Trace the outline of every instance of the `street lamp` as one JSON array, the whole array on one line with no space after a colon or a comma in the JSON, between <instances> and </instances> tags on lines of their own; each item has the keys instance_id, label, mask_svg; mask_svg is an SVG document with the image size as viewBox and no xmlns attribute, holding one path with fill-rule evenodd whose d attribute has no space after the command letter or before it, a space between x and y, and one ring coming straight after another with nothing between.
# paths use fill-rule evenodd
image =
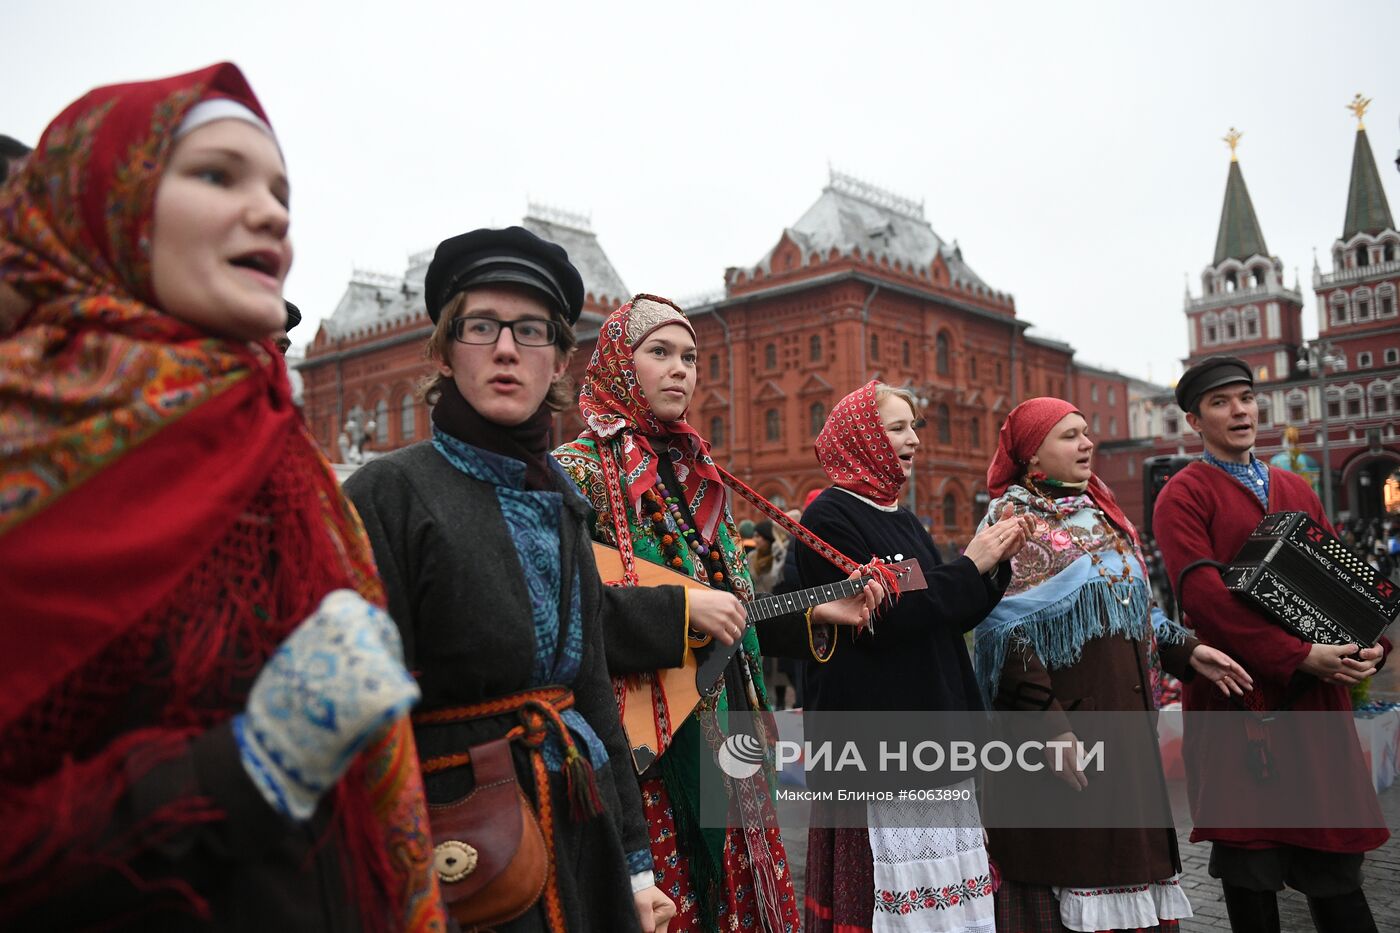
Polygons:
<instances>
[{"instance_id":1,"label":"street lamp","mask_svg":"<svg viewBox=\"0 0 1400 933\"><path fill-rule=\"evenodd\" d=\"M1333 496L1330 460L1330 422L1325 387L1327 370L1340 368L1342 361L1333 344L1324 338L1319 337L1302 345L1296 365L1299 371L1308 373L1317 388L1321 411L1322 438L1321 442L1322 464L1322 485L1324 512L1330 522L1333 518Z\"/></svg>"}]
</instances>

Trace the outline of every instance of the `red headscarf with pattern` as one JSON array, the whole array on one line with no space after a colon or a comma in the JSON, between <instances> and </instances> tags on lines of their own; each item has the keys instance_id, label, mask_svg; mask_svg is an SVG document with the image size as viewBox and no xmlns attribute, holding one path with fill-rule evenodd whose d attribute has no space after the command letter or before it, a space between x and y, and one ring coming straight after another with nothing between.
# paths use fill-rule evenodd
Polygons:
<instances>
[{"instance_id":1,"label":"red headscarf with pattern","mask_svg":"<svg viewBox=\"0 0 1400 933\"><path fill-rule=\"evenodd\" d=\"M1022 402L1009 413L999 432L998 446L987 472L987 489L993 499L1002 496L1008 487L1022 479L1029 468L1029 462L1056 424L1071 413L1081 414L1075 405L1062 399L1051 397L1037 397ZM1121 529L1128 533L1135 544L1140 544L1135 528L1125 515L1108 486L1095 474L1091 474L1086 493L1103 512Z\"/></svg>"},{"instance_id":2,"label":"red headscarf with pattern","mask_svg":"<svg viewBox=\"0 0 1400 933\"><path fill-rule=\"evenodd\" d=\"M710 455L710 444L682 416L675 421L662 423L656 418L637 378L633 355L650 333L668 324L680 324L694 335L694 330L679 307L667 299L640 293L612 313L603 323L580 389L579 406L587 428L583 435L601 442L618 437L619 471L629 504L636 510L643 494L657 484L657 454L652 441L663 440L670 449L671 463L703 540L711 542L725 511L728 492Z\"/></svg>"},{"instance_id":3,"label":"red headscarf with pattern","mask_svg":"<svg viewBox=\"0 0 1400 933\"><path fill-rule=\"evenodd\" d=\"M821 465L834 484L865 497L882 506L891 506L897 503L905 478L880 416L876 399L878 382L873 380L843 398L834 406L814 443L816 454Z\"/></svg>"},{"instance_id":4,"label":"red headscarf with pattern","mask_svg":"<svg viewBox=\"0 0 1400 933\"><path fill-rule=\"evenodd\" d=\"M154 204L183 117L200 100L228 97L265 121L263 110L236 66L223 64L167 79L97 88L53 120L22 172L0 189L0 278L31 306L14 331L0 338L0 602L6 619L0 633L0 788L0 872L5 889L0 919L113 869L140 883L130 863L183 827L226 819L206 797L176 798L116 840L104 831L134 780L160 760L184 753L193 737L241 711L253 677L282 641L333 589L352 588L382 607L384 599L364 532L294 406L284 365L269 342L247 344L218 337L166 314L156 305L150 269ZM444 921L431 867L426 808L410 729L403 719L360 756L333 793L346 874L366 929L442 929ZM163 891L205 913L208 907L193 888L154 878L153 896ZM133 693L151 698L133 711L125 703Z\"/></svg>"}]
</instances>

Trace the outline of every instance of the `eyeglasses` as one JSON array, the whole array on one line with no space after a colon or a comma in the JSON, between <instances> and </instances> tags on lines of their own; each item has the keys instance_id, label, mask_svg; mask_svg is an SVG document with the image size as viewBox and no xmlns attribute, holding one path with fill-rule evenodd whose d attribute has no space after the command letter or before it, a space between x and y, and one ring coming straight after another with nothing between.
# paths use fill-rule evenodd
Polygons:
<instances>
[{"instance_id":1,"label":"eyeglasses","mask_svg":"<svg viewBox=\"0 0 1400 933\"><path fill-rule=\"evenodd\" d=\"M507 321L484 317L463 317L452 321L452 339L464 344L479 345L493 345L498 341L501 330L506 327L511 331L514 342L522 346L540 347L552 345L556 339L558 325L554 321L530 318Z\"/></svg>"}]
</instances>

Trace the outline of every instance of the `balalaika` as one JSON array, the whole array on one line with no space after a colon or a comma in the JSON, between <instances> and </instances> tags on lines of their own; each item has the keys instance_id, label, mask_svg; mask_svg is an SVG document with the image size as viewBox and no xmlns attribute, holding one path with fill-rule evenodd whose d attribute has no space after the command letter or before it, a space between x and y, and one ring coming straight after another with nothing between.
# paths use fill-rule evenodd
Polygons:
<instances>
[{"instance_id":1,"label":"balalaika","mask_svg":"<svg viewBox=\"0 0 1400 933\"><path fill-rule=\"evenodd\" d=\"M701 643L691 642L682 666L628 678L630 682L620 698L622 724L632 747L634 768L641 774L667 749L668 736L695 709L702 697L711 693L727 664L742 644L739 640L729 647L705 638ZM759 596L747 605L747 622L751 624L852 596L864 586L868 579L844 580L787 594ZM636 560L635 569L641 586L676 585L693 589L709 589L708 585L675 570L644 560ZM604 582L621 580L624 571L620 553L612 547L593 541L594 558ZM888 565L898 581L902 593L928 588L919 563L910 560ZM661 728L659 719L665 719L666 728Z\"/></svg>"},{"instance_id":2,"label":"balalaika","mask_svg":"<svg viewBox=\"0 0 1400 933\"><path fill-rule=\"evenodd\" d=\"M1372 647L1388 626L1400 616L1400 589L1355 555L1304 512L1278 512L1265 516L1228 567L1221 571L1225 587L1249 600L1288 630L1309 642L1333 645L1353 643Z\"/></svg>"}]
</instances>

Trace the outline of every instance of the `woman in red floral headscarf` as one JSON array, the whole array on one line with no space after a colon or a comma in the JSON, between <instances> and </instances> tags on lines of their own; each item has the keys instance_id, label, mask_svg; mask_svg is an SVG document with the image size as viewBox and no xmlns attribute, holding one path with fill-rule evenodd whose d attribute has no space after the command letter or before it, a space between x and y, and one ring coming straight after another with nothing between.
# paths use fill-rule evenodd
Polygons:
<instances>
[{"instance_id":1,"label":"woman in red floral headscarf","mask_svg":"<svg viewBox=\"0 0 1400 933\"><path fill-rule=\"evenodd\" d=\"M1039 741L1095 742L1104 726L1093 714L1112 711L1146 713L1155 710L1153 683L1158 668L1210 678L1228 696L1250 689L1251 676L1220 651L1201 644L1153 608L1137 532L1101 479L1091 469L1094 445L1084 416L1067 400L1042 396L1022 402L1007 415L986 477L991 500L984 524L1013 513L1030 524L1029 541L1014 559L1006 596L975 631L976 674L987 705L1033 722ZM1172 932L1193 912L1178 879L1181 868L1174 829L1148 818L1139 825L1072 827L1081 816L1086 823L1113 808L1144 815L1165 810L1166 793L1153 718L1122 716L1111 740L1116 770L1088 777L1067 754L1059 765L1052 755L1041 772L989 773L984 788L994 813L1000 801L1037 800L1058 818L1054 827L990 829L990 849L1003 878L995 897L998 927L1033 933L1118 930Z\"/></svg>"},{"instance_id":2,"label":"woman in red floral headscarf","mask_svg":"<svg viewBox=\"0 0 1400 933\"><path fill-rule=\"evenodd\" d=\"M1018 521L994 525L972 539L963 557L945 564L917 517L898 503L919 447L916 407L910 392L872 381L836 403L815 443L816 455L833 484L813 501L802 517L809 529L857 562L917 560L929 584L926 590L907 594L867 632L852 631L828 663L808 665L804 687L809 741L820 741L823 711L954 711L982 709L963 636L997 604L1010 573L1004 561L1024 543L1024 529ZM804 927L807 931L904 930L980 933L991 928L992 884L975 805L949 811L939 804L913 800L863 806L856 812L816 803L809 836ZM834 570L805 546L797 557L804 587L833 582Z\"/></svg>"},{"instance_id":3,"label":"woman in red floral headscarf","mask_svg":"<svg viewBox=\"0 0 1400 933\"><path fill-rule=\"evenodd\" d=\"M764 727L770 707L761 672L760 651L804 658L826 657L836 624L860 624L882 595L875 585L852 597L746 627L742 602L754 598L746 557L728 503L728 479L710 457L710 445L685 419L697 380L695 332L680 309L665 299L639 294L605 319L582 384L579 405L588 428L578 439L555 450L555 456L597 511L595 538L614 545L621 536L639 558L670 567L712 587L688 590L688 618L656 619L634 631L609 631L609 665L621 689L624 675L642 675L682 664L687 629L729 645L739 638L743 644L725 669L717 697L704 701L684 723L669 722L662 702L655 722L666 751L640 779L659 887L677 903L670 930L798 930L799 916L791 875L769 799L772 777L766 768L746 780L721 775L713 757L725 739L726 713L752 713L759 740L777 738ZM733 805L730 828L701 828L699 800L705 788L726 786Z\"/></svg>"},{"instance_id":4,"label":"woman in red floral headscarf","mask_svg":"<svg viewBox=\"0 0 1400 933\"><path fill-rule=\"evenodd\" d=\"M0 191L0 279L26 308L0 343L0 574L0 682L0 927L442 930L416 756L404 714L418 692L404 669L363 532L292 403L285 369L268 338L285 320L281 286L290 263L288 185L279 148L260 105L237 68L226 63L170 79L97 88L53 121L26 167Z\"/></svg>"}]
</instances>

